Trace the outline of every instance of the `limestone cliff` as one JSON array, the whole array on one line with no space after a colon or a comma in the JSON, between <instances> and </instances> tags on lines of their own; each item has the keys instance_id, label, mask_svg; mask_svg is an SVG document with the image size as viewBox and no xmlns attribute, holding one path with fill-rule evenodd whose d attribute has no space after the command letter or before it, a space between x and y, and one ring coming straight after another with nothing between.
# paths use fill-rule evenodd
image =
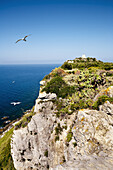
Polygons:
<instances>
[{"instance_id":1,"label":"limestone cliff","mask_svg":"<svg viewBox=\"0 0 113 170\"><path fill-rule=\"evenodd\" d=\"M101 68L94 67L94 61L93 59L88 59L89 64L87 68L82 69L77 66L74 69L74 62L75 64L79 61L76 59L71 64L67 62L60 68L53 70L49 75L45 77L41 84L39 96L36 102L34 110L35 114L31 119L31 120L26 127L15 128L11 144L11 151L14 163L15 168L18 170L39 169L44 170L48 169L53 170L59 170L90 169L113 169L113 89L112 82L113 84L112 70L108 71ZM96 59L95 63L99 64ZM82 62L83 59L79 59ZM69 69L64 69L67 67ZM92 67L91 62L93 65Z\"/></svg>"}]
</instances>

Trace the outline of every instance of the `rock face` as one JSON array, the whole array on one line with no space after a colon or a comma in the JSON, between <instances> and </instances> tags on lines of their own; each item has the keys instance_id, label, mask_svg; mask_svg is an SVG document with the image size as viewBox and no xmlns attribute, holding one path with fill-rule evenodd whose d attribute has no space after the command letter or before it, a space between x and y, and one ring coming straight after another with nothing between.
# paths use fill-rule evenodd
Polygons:
<instances>
[{"instance_id":1,"label":"rock face","mask_svg":"<svg viewBox=\"0 0 113 170\"><path fill-rule=\"evenodd\" d=\"M71 170L78 169L89 169L87 170L94 169L105 169L103 170L109 169L113 170L113 119L112 115L108 115L107 116L105 108L103 111L90 110L86 109L85 110L81 110L79 111L77 116L76 123L73 125L72 130L73 135L72 139L69 144L68 148L64 152L66 160L66 163L64 163L53 168L49 168L52 170L64 170L73 169ZM109 102L107 102L104 106L100 106L102 110L102 107L107 108L107 104L109 107ZM74 148L73 145L76 141L76 145ZM111 108L113 108L113 105L111 105Z\"/></svg>"},{"instance_id":2,"label":"rock face","mask_svg":"<svg viewBox=\"0 0 113 170\"><path fill-rule=\"evenodd\" d=\"M39 169L44 170L48 169L53 170L61 170L88 169L109 169L113 170L113 104L109 103L108 101L101 105L99 111L95 110L84 109L77 111L61 120L56 117L56 107L53 101L57 98L56 94L48 94L44 93L40 93L35 105L35 110L36 114L32 118L27 127L18 130L14 130L14 133L12 138L11 147L11 151L14 163L15 168L18 170ZM109 94L113 95L112 92Z\"/></svg>"},{"instance_id":3,"label":"rock face","mask_svg":"<svg viewBox=\"0 0 113 170\"><path fill-rule=\"evenodd\" d=\"M44 92L43 93L39 93L39 96L37 100L36 101L34 112L36 112L36 113L41 111L39 110L43 108L41 107L45 107L45 102L49 101L54 100L57 98L56 94L52 93L53 94L50 93L48 94Z\"/></svg>"},{"instance_id":4,"label":"rock face","mask_svg":"<svg viewBox=\"0 0 113 170\"><path fill-rule=\"evenodd\" d=\"M104 104L99 107L100 111L102 111L107 114L109 115L113 115L113 104L112 104L108 101L107 100Z\"/></svg>"},{"instance_id":5,"label":"rock face","mask_svg":"<svg viewBox=\"0 0 113 170\"><path fill-rule=\"evenodd\" d=\"M103 95L105 95L109 97L113 97L113 86L111 86L106 89L101 90L96 96L95 95L94 101L98 100L99 97Z\"/></svg>"},{"instance_id":6,"label":"rock face","mask_svg":"<svg viewBox=\"0 0 113 170\"><path fill-rule=\"evenodd\" d=\"M14 162L15 168L19 170L26 169L37 169L41 168L42 169L46 169L48 166L48 155L49 139L51 135L51 132L53 128L54 119L53 115L52 110L53 103L50 101L46 102L38 105L39 106L38 108L36 103L36 106L35 111L37 111L37 114L33 116L31 121L30 122L27 127L18 130L14 130L14 134L12 140L12 145L11 143L12 150L11 148L12 155ZM43 109L42 110L42 112L39 111L39 108ZM56 96L52 94L51 96ZM41 97L39 98L42 98L42 95L40 95ZM50 95L49 96L51 99Z\"/></svg>"},{"instance_id":7,"label":"rock face","mask_svg":"<svg viewBox=\"0 0 113 170\"><path fill-rule=\"evenodd\" d=\"M94 155L94 156L91 155L87 156L86 155L82 156L82 157L78 159L73 161L69 161L61 165L58 165L54 168L50 168L50 170L112 170L113 168L113 166L111 162L113 161L112 158L110 158L103 156L99 157L101 156Z\"/></svg>"}]
</instances>

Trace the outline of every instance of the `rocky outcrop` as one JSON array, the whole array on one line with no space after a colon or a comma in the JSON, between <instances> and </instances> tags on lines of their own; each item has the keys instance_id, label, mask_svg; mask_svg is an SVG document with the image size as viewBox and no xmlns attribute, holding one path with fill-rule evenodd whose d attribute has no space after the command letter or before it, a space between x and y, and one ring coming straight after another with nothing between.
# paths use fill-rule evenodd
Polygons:
<instances>
[{"instance_id":1,"label":"rocky outcrop","mask_svg":"<svg viewBox=\"0 0 113 170\"><path fill-rule=\"evenodd\" d=\"M60 170L71 169L69 170L78 169L113 169L113 104L109 103L108 101L101 105L99 111L95 110L83 109L77 112L73 112L73 114L69 115L62 119L56 118L56 107L53 100L55 100L57 96L51 93L47 94L45 93L40 93L35 105L35 110L36 114L32 118L27 127L18 130L14 130L14 133L12 139L11 147L11 151L14 163L15 168L18 170L39 169L44 170L48 169L55 170Z\"/></svg>"},{"instance_id":2,"label":"rocky outcrop","mask_svg":"<svg viewBox=\"0 0 113 170\"><path fill-rule=\"evenodd\" d=\"M36 101L34 112L37 112L35 113L40 112L40 111L44 106L45 108L45 102L49 101L54 100L57 98L56 94L52 93L47 94L46 92L41 93L40 91L38 99Z\"/></svg>"},{"instance_id":3,"label":"rocky outcrop","mask_svg":"<svg viewBox=\"0 0 113 170\"><path fill-rule=\"evenodd\" d=\"M51 135L51 132L53 128L54 119L54 115L52 110L53 104L49 99L51 99L55 97L55 95L54 94L50 95L41 94L40 93L38 102L42 99L42 103L36 103L35 107L36 115L33 116L30 122L27 127L19 129L20 130L14 130L14 133L12 139L11 148L12 155L14 162L15 168L19 170L26 169L37 169L41 168L42 169L46 169L48 166L48 159L47 155L49 144L49 139ZM44 100L47 99L47 100L45 103L43 100Z\"/></svg>"},{"instance_id":4,"label":"rocky outcrop","mask_svg":"<svg viewBox=\"0 0 113 170\"><path fill-rule=\"evenodd\" d=\"M48 170L46 169L55 170L81 170L85 169L92 170L113 170L113 70L113 63L104 63L93 58L85 58L87 59L78 58L70 62L66 62L60 67L55 69L40 82L40 90L38 98L35 105L29 114L24 115L20 122L16 126L12 137L11 144L11 152L15 168L18 170L28 170L32 169L37 170Z\"/></svg>"}]
</instances>

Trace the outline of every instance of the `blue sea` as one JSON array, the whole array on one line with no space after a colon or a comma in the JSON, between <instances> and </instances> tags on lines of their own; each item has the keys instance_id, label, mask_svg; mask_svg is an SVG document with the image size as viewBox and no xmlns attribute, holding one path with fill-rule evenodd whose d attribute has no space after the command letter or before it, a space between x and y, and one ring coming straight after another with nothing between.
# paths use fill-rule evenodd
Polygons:
<instances>
[{"instance_id":1,"label":"blue sea","mask_svg":"<svg viewBox=\"0 0 113 170\"><path fill-rule=\"evenodd\" d=\"M4 121L9 120L14 120L22 116L24 111L31 109L35 103L36 98L38 97L40 85L39 82L43 79L45 75L49 74L54 68L60 66L60 64L39 64L37 65L0 65L0 128L5 126L6 125L4 122ZM13 102L22 102L19 104L15 105L11 104ZM4 116L8 116L9 118L5 120L1 120Z\"/></svg>"}]
</instances>

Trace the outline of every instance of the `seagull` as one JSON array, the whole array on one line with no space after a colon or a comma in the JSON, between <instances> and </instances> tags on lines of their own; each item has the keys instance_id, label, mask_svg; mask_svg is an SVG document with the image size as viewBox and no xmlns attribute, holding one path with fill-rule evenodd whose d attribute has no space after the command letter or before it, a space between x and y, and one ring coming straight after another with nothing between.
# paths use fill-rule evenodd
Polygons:
<instances>
[{"instance_id":1,"label":"seagull","mask_svg":"<svg viewBox=\"0 0 113 170\"><path fill-rule=\"evenodd\" d=\"M10 104L14 105L14 106L21 103L22 102L11 102Z\"/></svg>"},{"instance_id":2,"label":"seagull","mask_svg":"<svg viewBox=\"0 0 113 170\"><path fill-rule=\"evenodd\" d=\"M26 41L26 38L32 34L28 35L27 35L23 38L19 39L14 43L16 43L22 40L25 41Z\"/></svg>"}]
</instances>

